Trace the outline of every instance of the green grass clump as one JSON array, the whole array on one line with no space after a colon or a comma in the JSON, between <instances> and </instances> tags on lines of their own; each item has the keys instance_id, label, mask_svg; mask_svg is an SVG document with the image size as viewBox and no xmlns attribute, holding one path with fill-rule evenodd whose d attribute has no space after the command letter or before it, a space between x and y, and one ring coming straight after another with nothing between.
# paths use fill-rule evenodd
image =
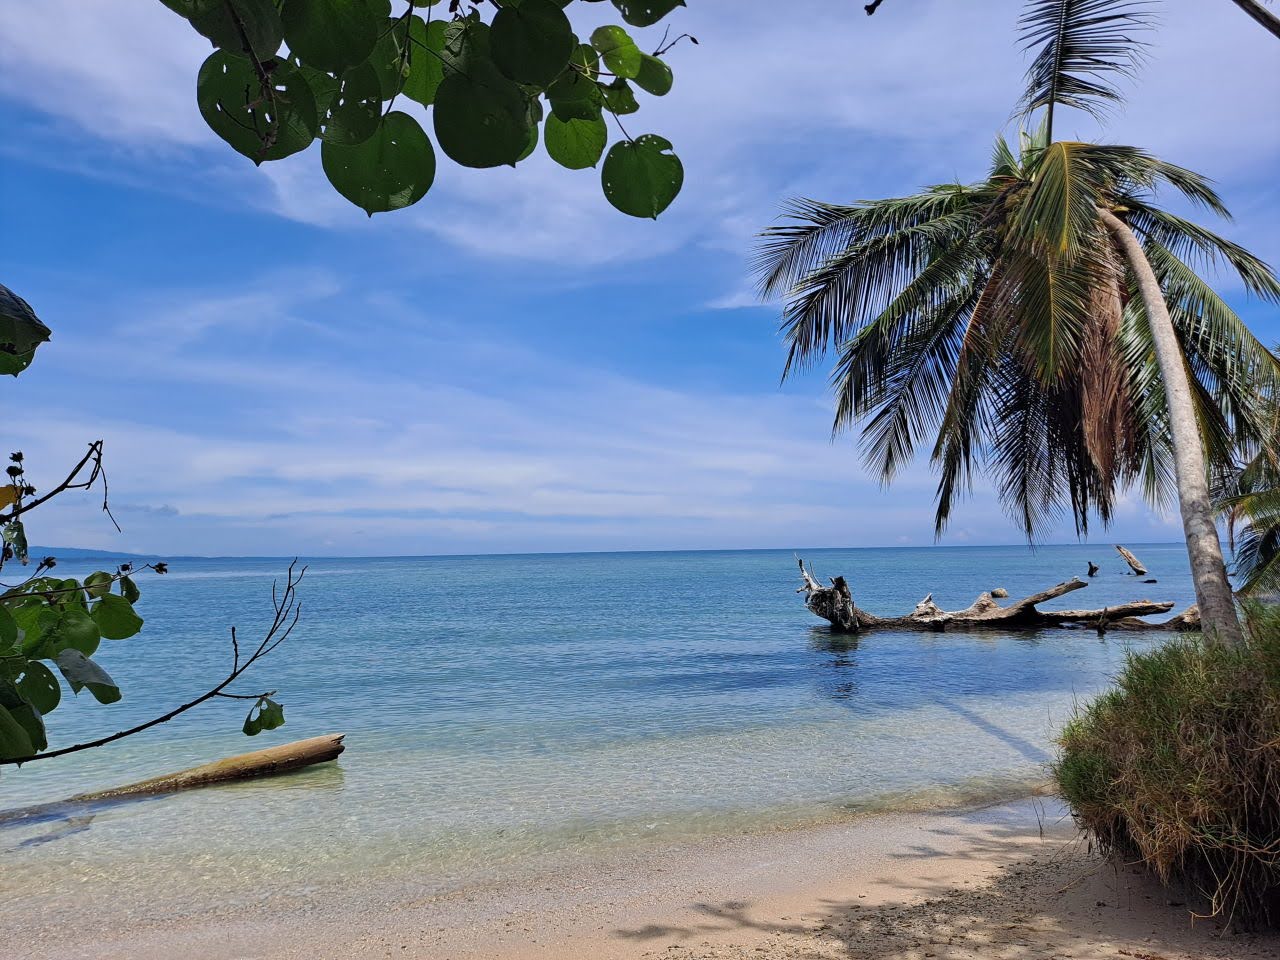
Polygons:
<instances>
[{"instance_id":1,"label":"green grass clump","mask_svg":"<svg viewBox=\"0 0 1280 960\"><path fill-rule=\"evenodd\" d=\"M1280 924L1280 608L1249 610L1249 646L1236 651L1206 644L1199 637L1177 640L1153 652L1131 655L1114 689L1079 711L1063 732L1054 774L1078 822L1106 854L1147 864L1164 883L1181 883L1205 896L1211 914L1248 926Z\"/></svg>"}]
</instances>

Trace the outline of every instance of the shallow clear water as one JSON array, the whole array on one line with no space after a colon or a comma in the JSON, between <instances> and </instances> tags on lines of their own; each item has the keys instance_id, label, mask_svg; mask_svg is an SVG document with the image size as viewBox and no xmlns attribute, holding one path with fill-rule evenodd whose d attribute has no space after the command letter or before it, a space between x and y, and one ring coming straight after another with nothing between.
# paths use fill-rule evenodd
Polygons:
<instances>
[{"instance_id":1,"label":"shallow clear water","mask_svg":"<svg viewBox=\"0 0 1280 960\"><path fill-rule=\"evenodd\" d=\"M243 683L246 688L277 688L287 707L287 726L249 741L240 734L241 705L215 702L151 733L70 758L5 769L0 780L0 809L59 799L259 747L328 732L346 732L348 749L338 763L281 778L93 809L76 816L0 828L0 891L15 907L29 900L52 918L100 906L161 917L196 911L213 898L226 907L374 879L403 881L416 895L433 893L496 875L540 854L825 819L860 809L996 795L1043 776L1053 738L1078 698L1096 691L1118 670L1127 649L1159 643L1163 637L1056 630L1031 635L884 633L837 641L802 606L790 552L760 551L313 561L303 583L304 618L293 638ZM225 671L233 622L247 641L267 618L272 579L284 573L282 561L178 560L167 577L143 579L145 631L131 641L106 642L99 656L126 693L119 704L69 703L50 718L58 745L120 729L182 701ZM811 551L819 576L846 574L860 604L874 612L906 612L929 591L943 607L965 606L982 590L1001 586L1017 597L1084 572L1088 559L1103 563L1102 575L1056 605L1093 607L1143 597L1186 605L1193 599L1185 554L1177 544L1136 548L1159 583L1139 584L1108 545Z\"/></svg>"}]
</instances>

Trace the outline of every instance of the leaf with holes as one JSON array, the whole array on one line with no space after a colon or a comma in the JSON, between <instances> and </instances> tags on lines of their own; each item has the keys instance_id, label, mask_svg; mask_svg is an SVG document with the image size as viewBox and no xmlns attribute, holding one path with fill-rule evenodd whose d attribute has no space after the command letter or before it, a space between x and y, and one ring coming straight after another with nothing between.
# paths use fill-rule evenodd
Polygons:
<instances>
[{"instance_id":1,"label":"leaf with holes","mask_svg":"<svg viewBox=\"0 0 1280 960\"><path fill-rule=\"evenodd\" d=\"M677 197L683 182L683 166L672 150L672 143L651 133L633 140L617 142L610 150L602 167L602 186L606 197L615 208L631 216L655 219Z\"/></svg>"},{"instance_id":2,"label":"leaf with holes","mask_svg":"<svg viewBox=\"0 0 1280 960\"><path fill-rule=\"evenodd\" d=\"M252 64L245 58L217 50L202 64L197 81L197 99L200 111L209 126L232 147L256 163L283 158L306 148L316 136L318 125L314 95L300 71L289 62L275 61L265 90Z\"/></svg>"},{"instance_id":3,"label":"leaf with holes","mask_svg":"<svg viewBox=\"0 0 1280 960\"><path fill-rule=\"evenodd\" d=\"M671 69L662 60L647 54L642 54L640 68L634 80L637 86L656 96L663 96L671 90L673 83L673 75Z\"/></svg>"},{"instance_id":4,"label":"leaf with holes","mask_svg":"<svg viewBox=\"0 0 1280 960\"><path fill-rule=\"evenodd\" d=\"M684 0L613 0L613 4L620 12L625 22L634 26L642 27L649 26L660 21L675 8L686 5Z\"/></svg>"},{"instance_id":5,"label":"leaf with holes","mask_svg":"<svg viewBox=\"0 0 1280 960\"><path fill-rule=\"evenodd\" d=\"M595 50L599 52L606 68L616 76L626 78L634 78L640 72L643 54L628 33L621 27L613 25L599 27L591 34L591 44Z\"/></svg>"}]
</instances>

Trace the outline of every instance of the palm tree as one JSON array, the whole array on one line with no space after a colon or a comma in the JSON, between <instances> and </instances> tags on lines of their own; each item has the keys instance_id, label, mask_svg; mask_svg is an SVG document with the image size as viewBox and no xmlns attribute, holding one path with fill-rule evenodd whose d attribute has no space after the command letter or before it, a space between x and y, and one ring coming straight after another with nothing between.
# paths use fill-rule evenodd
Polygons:
<instances>
[{"instance_id":1,"label":"palm tree","mask_svg":"<svg viewBox=\"0 0 1280 960\"><path fill-rule=\"evenodd\" d=\"M1272 408L1271 429L1265 441L1240 468L1229 473L1219 487L1219 505L1227 520L1233 548L1235 572L1240 579L1239 594L1243 596L1274 595L1280 593L1280 404Z\"/></svg>"},{"instance_id":2,"label":"palm tree","mask_svg":"<svg viewBox=\"0 0 1280 960\"><path fill-rule=\"evenodd\" d=\"M835 430L860 423L869 465L888 483L927 433L933 437L932 459L940 474L935 530L941 534L958 497L981 467L994 477L1001 499L1031 540L1067 508L1082 535L1092 514L1109 523L1118 492L1139 481L1149 499L1161 505L1176 491L1205 632L1228 645L1243 642L1208 491L1206 456L1223 463L1234 445L1258 440L1260 393L1274 393L1280 366L1196 271L1196 266L1227 266L1257 295L1280 300L1280 284L1264 262L1231 242L1157 205L1156 191L1170 187L1204 210L1230 216L1206 178L1135 148L1053 140L1054 108L1068 106L1097 113L1121 98L1110 76L1132 73L1141 52L1131 33L1145 22L1141 6L1105 0L1036 0L1023 18L1023 38L1039 50L1029 71L1023 113L1042 112L1038 128L1021 134L1018 152L999 138L988 177L976 183L939 185L912 196L840 205L801 199L789 205L790 222L767 230L758 257L763 293L785 298L783 330L790 349L784 375L837 349Z\"/></svg>"}]
</instances>

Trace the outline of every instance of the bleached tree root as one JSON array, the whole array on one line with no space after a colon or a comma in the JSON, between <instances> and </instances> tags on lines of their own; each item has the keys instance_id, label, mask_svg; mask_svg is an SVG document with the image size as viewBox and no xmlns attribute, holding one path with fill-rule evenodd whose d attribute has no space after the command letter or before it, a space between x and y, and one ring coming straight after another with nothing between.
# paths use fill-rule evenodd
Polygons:
<instances>
[{"instance_id":1,"label":"bleached tree root","mask_svg":"<svg viewBox=\"0 0 1280 960\"><path fill-rule=\"evenodd\" d=\"M928 594L908 615L882 618L857 607L844 577L831 578L831 586L823 586L798 557L803 584L797 591L805 594L807 608L817 616L828 621L834 631L853 633L869 630L897 629L902 630L941 631L948 629L1033 629L1051 627L1092 627L1099 630L1199 630L1199 616L1195 606L1168 620L1152 623L1138 618L1170 612L1174 603L1140 600L1102 608L1059 611L1038 609L1039 605L1089 585L1077 577L1046 590L1004 605L997 603L990 592L984 592L967 609L951 611L942 610Z\"/></svg>"}]
</instances>

